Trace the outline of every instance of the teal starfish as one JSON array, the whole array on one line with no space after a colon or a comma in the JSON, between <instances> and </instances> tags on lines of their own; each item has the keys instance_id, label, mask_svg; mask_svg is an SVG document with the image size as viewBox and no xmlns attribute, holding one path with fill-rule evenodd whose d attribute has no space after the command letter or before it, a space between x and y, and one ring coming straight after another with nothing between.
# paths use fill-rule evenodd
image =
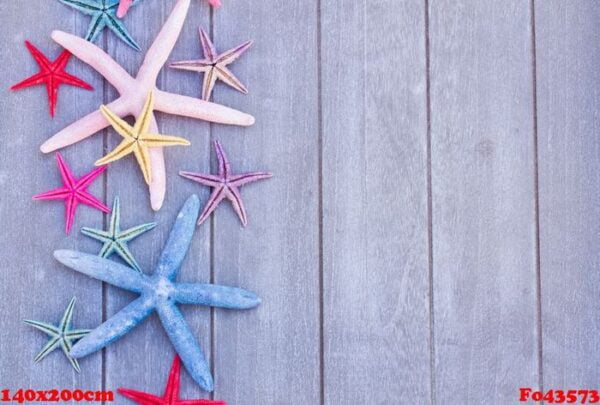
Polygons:
<instances>
[{"instance_id":1,"label":"teal starfish","mask_svg":"<svg viewBox=\"0 0 600 405\"><path fill-rule=\"evenodd\" d=\"M131 267L139 272L142 271L128 247L127 243L133 239L154 228L158 224L154 223L148 223L130 228L123 231L120 230L120 206L118 197L116 197L113 204L112 212L108 231L98 230L86 227L82 228L81 232L85 235L104 243L99 255L101 258L108 258L111 254L116 253Z\"/></svg>"},{"instance_id":2,"label":"teal starfish","mask_svg":"<svg viewBox=\"0 0 600 405\"><path fill-rule=\"evenodd\" d=\"M131 36L122 22L117 16L117 11L119 4L119 0L58 0L58 1L92 17L89 29L85 39L93 43L106 26L111 30L122 40L128 45L138 51L141 49L136 42ZM136 0L132 3L134 5L140 0Z\"/></svg>"},{"instance_id":3,"label":"teal starfish","mask_svg":"<svg viewBox=\"0 0 600 405\"><path fill-rule=\"evenodd\" d=\"M46 344L34 359L35 363L39 362L49 354L60 346L73 367L77 372L81 371L77 360L71 356L70 352L72 347L75 342L90 333L90 330L84 329L71 329L71 322L73 314L73 309L76 300L74 296L70 302L62 318L58 327L51 324L29 320L23 321L27 324L45 333L51 337L50 341Z\"/></svg>"}]
</instances>

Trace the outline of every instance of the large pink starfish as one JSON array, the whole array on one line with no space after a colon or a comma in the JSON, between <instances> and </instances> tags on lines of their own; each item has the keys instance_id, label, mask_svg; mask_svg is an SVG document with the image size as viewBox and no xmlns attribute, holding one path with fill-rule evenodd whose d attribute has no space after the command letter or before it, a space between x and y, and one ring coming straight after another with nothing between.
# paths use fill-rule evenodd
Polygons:
<instances>
[{"instance_id":1,"label":"large pink starfish","mask_svg":"<svg viewBox=\"0 0 600 405\"><path fill-rule=\"evenodd\" d=\"M198 225L202 224L216 208L222 200L226 198L230 200L243 225L247 226L247 216L239 190L239 187L255 181L272 177L272 174L267 172L252 172L240 174L231 174L230 165L227 157L219 142L215 140L214 144L218 160L218 175L196 173L181 171L179 174L184 177L206 186L212 187L213 190L198 220Z\"/></svg>"},{"instance_id":2,"label":"large pink starfish","mask_svg":"<svg viewBox=\"0 0 600 405\"><path fill-rule=\"evenodd\" d=\"M162 91L156 88L156 79L173 48L179 36L190 5L190 0L178 0L172 12L152 45L148 51L136 78L131 77L121 66L102 50L93 44L78 37L56 30L52 34L53 39L80 59L91 66L116 88L120 95L118 99L107 105L108 109L120 117L131 115L138 117L150 92L154 92L156 110L171 114L190 117L218 123L248 126L255 122L252 116L227 107L194 98ZM97 110L64 129L46 141L41 147L41 152L48 153L82 140L107 127L109 123L98 110ZM160 209L164 200L166 185L165 165L162 148L153 148L149 151L153 173L152 180L149 186L151 205L154 210ZM149 131L155 133L159 131L153 114Z\"/></svg>"},{"instance_id":3,"label":"large pink starfish","mask_svg":"<svg viewBox=\"0 0 600 405\"><path fill-rule=\"evenodd\" d=\"M72 226L77 206L81 203L88 205L101 211L107 213L111 212L108 207L87 191L87 187L101 174L106 170L107 166L101 166L90 172L79 179L75 178L60 154L56 154L57 163L63 183L63 187L35 195L32 199L39 200L65 200L65 205L66 233L69 234Z\"/></svg>"}]
</instances>

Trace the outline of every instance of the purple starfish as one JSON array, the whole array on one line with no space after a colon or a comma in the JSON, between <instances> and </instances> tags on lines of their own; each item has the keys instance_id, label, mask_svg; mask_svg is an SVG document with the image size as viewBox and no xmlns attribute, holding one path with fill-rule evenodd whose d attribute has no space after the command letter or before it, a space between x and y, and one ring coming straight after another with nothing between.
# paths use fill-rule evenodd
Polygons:
<instances>
[{"instance_id":1,"label":"purple starfish","mask_svg":"<svg viewBox=\"0 0 600 405\"><path fill-rule=\"evenodd\" d=\"M230 165L226 155L220 143L216 140L214 143L218 161L219 171L218 175L195 173L184 171L180 171L180 175L203 185L214 188L209 199L202 212L198 221L198 225L202 224L216 208L222 200L226 198L230 200L243 225L247 226L247 216L239 190L239 187L256 181L272 177L272 174L268 172L252 172L240 174L231 174Z\"/></svg>"}]
</instances>

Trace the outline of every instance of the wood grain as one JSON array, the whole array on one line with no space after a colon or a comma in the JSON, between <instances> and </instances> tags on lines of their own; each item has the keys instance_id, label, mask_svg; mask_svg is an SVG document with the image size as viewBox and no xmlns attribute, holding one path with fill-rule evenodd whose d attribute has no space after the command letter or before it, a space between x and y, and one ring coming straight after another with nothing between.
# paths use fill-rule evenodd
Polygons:
<instances>
[{"instance_id":1,"label":"wood grain","mask_svg":"<svg viewBox=\"0 0 600 405\"><path fill-rule=\"evenodd\" d=\"M595 387L600 376L597 365L600 359L598 337L600 304L597 298L600 294L600 176L600 142L598 136L600 129L600 72L598 68L600 61L600 35L597 24L600 14L600 4L593 2L551 2L536 2L536 24L539 166L540 246L542 285L543 364L544 386L548 388Z\"/></svg>"},{"instance_id":2,"label":"wood grain","mask_svg":"<svg viewBox=\"0 0 600 405\"><path fill-rule=\"evenodd\" d=\"M438 402L454 404L513 403L519 386L535 387L538 382L538 348L536 328L536 302L535 221L532 46L529 3L520 1L480 1L474 2L430 1L431 98L433 274L434 283L435 395Z\"/></svg>"},{"instance_id":3,"label":"wood grain","mask_svg":"<svg viewBox=\"0 0 600 405\"><path fill-rule=\"evenodd\" d=\"M322 22L323 188L324 396L326 404L370 403L375 404L410 403L428 403L430 399L429 284L427 190L427 151L425 9L421 1L386 1L375 4L361 2L322 2Z\"/></svg>"}]
</instances>

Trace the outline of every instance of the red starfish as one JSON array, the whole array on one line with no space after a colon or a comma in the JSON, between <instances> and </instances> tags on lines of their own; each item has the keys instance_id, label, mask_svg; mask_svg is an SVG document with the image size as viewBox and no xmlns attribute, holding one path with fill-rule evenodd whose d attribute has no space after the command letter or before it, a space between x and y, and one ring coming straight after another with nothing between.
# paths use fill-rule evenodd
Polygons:
<instances>
[{"instance_id":1,"label":"red starfish","mask_svg":"<svg viewBox=\"0 0 600 405\"><path fill-rule=\"evenodd\" d=\"M61 175L64 186L50 191L35 195L33 200L65 200L66 233L70 233L76 209L79 203L85 204L95 208L105 213L109 213L110 209L87 191L87 187L101 174L106 170L107 166L101 166L90 172L77 180L72 173L60 154L56 153L57 162Z\"/></svg>"},{"instance_id":2,"label":"red starfish","mask_svg":"<svg viewBox=\"0 0 600 405\"><path fill-rule=\"evenodd\" d=\"M142 405L226 405L226 403L222 401L213 401L204 399L188 400L180 400L179 397L180 375L180 360L179 356L175 356L171 369L163 397L159 397L146 393L123 388L119 388L118 392L122 395Z\"/></svg>"},{"instance_id":3,"label":"red starfish","mask_svg":"<svg viewBox=\"0 0 600 405\"><path fill-rule=\"evenodd\" d=\"M49 102L50 114L53 118L55 116L56 106L58 95L58 89L61 84L66 84L88 90L93 90L93 87L84 81L64 71L72 54L65 49L53 63L33 45L29 41L25 41L26 46L40 68L38 73L12 86L10 90L19 90L28 87L44 84L46 85Z\"/></svg>"}]
</instances>

